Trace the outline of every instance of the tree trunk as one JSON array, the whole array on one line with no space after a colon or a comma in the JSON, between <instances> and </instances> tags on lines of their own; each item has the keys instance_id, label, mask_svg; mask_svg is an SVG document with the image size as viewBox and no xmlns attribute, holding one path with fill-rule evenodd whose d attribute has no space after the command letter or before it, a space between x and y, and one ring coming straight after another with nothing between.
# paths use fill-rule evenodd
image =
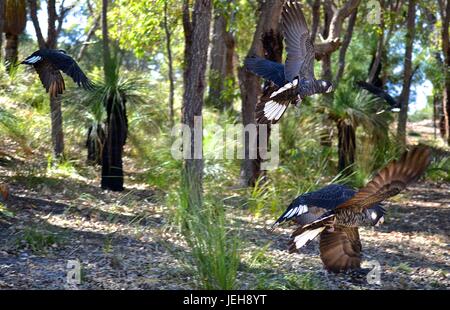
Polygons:
<instances>
[{"instance_id":1,"label":"tree trunk","mask_svg":"<svg viewBox=\"0 0 450 310\"><path fill-rule=\"evenodd\" d=\"M331 148L332 144L333 132L333 124L328 116L324 116L322 120L322 127L320 137L320 142L321 146L325 149ZM331 57L331 53L328 53L321 56L321 78L325 80L331 81L333 77L332 76ZM323 4L324 8L324 23L322 35L325 38L329 36L329 30L332 18L332 12L330 3L326 2ZM323 94L320 99L324 104L326 106L331 106L333 102L334 98L334 93L330 93L328 94Z\"/></svg>"},{"instance_id":2,"label":"tree trunk","mask_svg":"<svg viewBox=\"0 0 450 310\"><path fill-rule=\"evenodd\" d=\"M105 129L103 125L99 123L90 126L88 130L86 142L86 147L88 152L87 157L87 163L94 165L102 165L103 148L105 144L106 134Z\"/></svg>"},{"instance_id":3,"label":"tree trunk","mask_svg":"<svg viewBox=\"0 0 450 310\"><path fill-rule=\"evenodd\" d=\"M445 1L443 0L439 0L439 5L441 13L442 21L442 30L441 34L442 42L442 48L444 56L444 87L442 99L442 108L444 119L444 130L445 134L444 138L450 146L450 68L450 44L449 40L450 8L450 0Z\"/></svg>"},{"instance_id":4,"label":"tree trunk","mask_svg":"<svg viewBox=\"0 0 450 310\"><path fill-rule=\"evenodd\" d=\"M58 17L56 13L55 0L50 0L47 2L48 26L47 40L44 40L37 15L37 4L35 0L28 0L30 11L30 15L36 32L39 48L57 49L57 41L58 35L55 24ZM62 120L62 111L60 98L52 98L50 95L50 110L52 118L51 123L53 150L55 158L60 158L64 152L64 140Z\"/></svg>"},{"instance_id":5,"label":"tree trunk","mask_svg":"<svg viewBox=\"0 0 450 310\"><path fill-rule=\"evenodd\" d=\"M254 56L252 55L264 56L264 51L262 41L263 34L275 33L279 33L279 19L283 5L283 1L273 0L269 0L261 3L258 22L254 35L252 44L247 56ZM244 126L256 125L255 116L255 108L261 93L260 81L258 77L241 67L239 70L239 76L242 105L242 121ZM261 161L259 158L255 159L248 158L250 143L257 143L258 137L256 141L246 141L245 146L245 150L246 158L242 161L241 165L240 182L242 186L253 186L261 173L260 169Z\"/></svg>"},{"instance_id":6,"label":"tree trunk","mask_svg":"<svg viewBox=\"0 0 450 310\"><path fill-rule=\"evenodd\" d=\"M189 0L184 0L183 7L183 24L185 36L185 51L184 58L185 62L183 103L182 110L182 123L189 126L191 135L190 140L191 141L190 152L191 158L185 158L183 165L182 178L183 176L183 186L187 191L189 203L190 207L202 206L202 196L203 188L202 184L203 176L202 132L194 132L195 120L200 121L201 126L202 109L204 101L203 97L206 85L205 78L210 27L212 11L212 0L195 0L192 16L190 16Z\"/></svg>"},{"instance_id":7,"label":"tree trunk","mask_svg":"<svg viewBox=\"0 0 450 310\"><path fill-rule=\"evenodd\" d=\"M413 72L412 63L412 59L413 45L415 33L415 10L416 4L415 0L409 0L407 22L407 31L406 38L404 63L403 86L401 94L399 99L401 108L398 119L397 135L397 139L402 149L404 149L406 145L406 126L408 114L408 106L410 94L411 79Z\"/></svg>"},{"instance_id":8,"label":"tree trunk","mask_svg":"<svg viewBox=\"0 0 450 310\"><path fill-rule=\"evenodd\" d=\"M338 135L338 153L339 157L338 168L341 173L342 171L344 175L350 175L353 169L350 167L355 163L356 145L356 137L355 128L350 124L348 124L344 121L340 121L337 123Z\"/></svg>"},{"instance_id":9,"label":"tree trunk","mask_svg":"<svg viewBox=\"0 0 450 310\"><path fill-rule=\"evenodd\" d=\"M6 68L8 72L12 66L17 62L18 56L18 35L11 34L7 33L5 36L6 40L5 51L5 58Z\"/></svg>"},{"instance_id":10,"label":"tree trunk","mask_svg":"<svg viewBox=\"0 0 450 310\"><path fill-rule=\"evenodd\" d=\"M230 85L228 83L234 84L234 62L235 40L233 34L227 30L227 20L225 16L219 12L215 12L212 40L211 55L210 57L211 61L209 76L209 85L208 104L220 110L223 110L231 107L232 103L232 98L228 97L224 93Z\"/></svg>"},{"instance_id":11,"label":"tree trunk","mask_svg":"<svg viewBox=\"0 0 450 310\"><path fill-rule=\"evenodd\" d=\"M353 34L353 30L356 22L358 10L356 8L353 13L351 15L349 19L347 30L345 34L343 42L341 47L339 51L339 59L338 63L339 63L338 69L335 78L334 83L336 88L344 72L345 66L346 60L345 62L346 56L346 55L349 45L350 45Z\"/></svg>"},{"instance_id":12,"label":"tree trunk","mask_svg":"<svg viewBox=\"0 0 450 310\"><path fill-rule=\"evenodd\" d=\"M57 44L57 38L58 34L56 28L56 22L58 18L57 12L56 11L56 7L55 0L47 0L47 9L48 19L47 38L46 42L47 48L51 49L56 48Z\"/></svg>"},{"instance_id":13,"label":"tree trunk","mask_svg":"<svg viewBox=\"0 0 450 310\"><path fill-rule=\"evenodd\" d=\"M369 74L367 80L367 82L372 84L378 87L382 87L381 83L381 79L379 77L380 72L381 68L381 61L383 57L384 51L384 41L385 39L384 34L385 30L384 7L384 1L380 1L381 8L380 25L381 32L378 39L376 51L369 70Z\"/></svg>"},{"instance_id":14,"label":"tree trunk","mask_svg":"<svg viewBox=\"0 0 450 310\"><path fill-rule=\"evenodd\" d=\"M51 124L52 143L53 147L53 155L56 160L62 157L64 152L64 142L63 127L62 114L61 105L61 101L60 97L50 97Z\"/></svg>"},{"instance_id":15,"label":"tree trunk","mask_svg":"<svg viewBox=\"0 0 450 310\"><path fill-rule=\"evenodd\" d=\"M4 26L5 10L4 12L5 6L5 1L1 0L0 3L0 61L2 57L3 45L3 38Z\"/></svg>"},{"instance_id":16,"label":"tree trunk","mask_svg":"<svg viewBox=\"0 0 450 310\"><path fill-rule=\"evenodd\" d=\"M172 53L171 36L172 34L169 28L168 17L168 5L167 0L165 0L164 5L164 26L166 38L166 46L168 61L168 67L169 89L169 120L171 128L174 124L174 96L175 88L174 84L173 61Z\"/></svg>"}]
</instances>

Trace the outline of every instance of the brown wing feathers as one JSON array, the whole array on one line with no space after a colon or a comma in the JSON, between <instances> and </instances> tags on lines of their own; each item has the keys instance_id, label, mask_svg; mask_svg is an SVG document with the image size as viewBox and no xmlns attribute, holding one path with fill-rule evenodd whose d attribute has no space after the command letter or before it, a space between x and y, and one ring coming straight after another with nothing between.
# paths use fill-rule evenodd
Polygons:
<instances>
[{"instance_id":1,"label":"brown wing feathers","mask_svg":"<svg viewBox=\"0 0 450 310\"><path fill-rule=\"evenodd\" d=\"M335 216L332 214L320 220L317 220L309 224L301 226L295 230L291 237L289 244L289 253L295 252L297 248L299 248L320 234L320 256L326 268L331 271L336 272L351 269L360 268L361 260L361 250L362 248L357 227L350 227L340 226L339 223L335 223ZM425 171L430 161L430 148L419 146L404 154L400 160L391 162L374 177L365 187L360 190L350 199L336 208L336 215L341 208L355 208L354 212L361 212L363 208L366 208L385 199L396 195L410 183L418 179Z\"/></svg>"},{"instance_id":2,"label":"brown wing feathers","mask_svg":"<svg viewBox=\"0 0 450 310\"><path fill-rule=\"evenodd\" d=\"M360 268L361 260L361 251L362 247L360 241L358 229L357 227L342 227L336 226L333 231L324 230L320 236L320 256L322 261L327 269L334 272L338 272L343 270Z\"/></svg>"},{"instance_id":3,"label":"brown wing feathers","mask_svg":"<svg viewBox=\"0 0 450 310\"><path fill-rule=\"evenodd\" d=\"M361 189L350 199L336 208L354 208L361 209L369 207L374 204L382 201L397 194L402 190L410 183L417 180L425 171L430 161L430 148L419 146L404 154L401 159L397 161L393 161L380 171L365 187Z\"/></svg>"},{"instance_id":4,"label":"brown wing feathers","mask_svg":"<svg viewBox=\"0 0 450 310\"><path fill-rule=\"evenodd\" d=\"M38 74L43 85L48 93L49 93L51 97L55 97L60 94L62 94L65 89L65 83L63 78L60 72L56 67L46 60L43 60L33 65L35 68Z\"/></svg>"}]
</instances>

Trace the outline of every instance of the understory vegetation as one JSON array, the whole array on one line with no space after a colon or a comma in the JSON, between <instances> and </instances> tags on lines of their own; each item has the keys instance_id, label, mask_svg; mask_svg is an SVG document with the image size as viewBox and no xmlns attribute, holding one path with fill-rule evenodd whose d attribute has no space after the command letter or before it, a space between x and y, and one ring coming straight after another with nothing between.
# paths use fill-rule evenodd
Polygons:
<instances>
[{"instance_id":1,"label":"understory vegetation","mask_svg":"<svg viewBox=\"0 0 450 310\"><path fill-rule=\"evenodd\" d=\"M82 54L76 61L97 87L90 92L81 89L65 74L66 91L61 95L64 142L63 156L56 156L53 149L50 99L33 68L0 63L0 183L10 184L11 204L0 200L0 234L5 240L0 253L13 253L14 258L34 256L65 265L65 257L84 252L83 280L94 288L120 287L120 281L101 274L125 269L146 276L144 284L124 284L126 288L159 288L160 283L169 283L166 288L224 289L285 289L374 288L339 278L331 279L320 266L315 244L296 257L289 256L285 245L290 231L282 227L277 234L269 231L271 225L295 197L333 183L359 188L365 185L375 173L411 145L426 144L432 148L433 160L422 180L442 194L450 182L450 148L439 122L442 118L438 109L446 85L441 63L434 59L441 22L430 17L426 1L418 1L418 23L413 67L409 79L416 87L408 100L415 107L407 114L405 146L398 135L399 115L391 112L385 101L356 86L356 81L366 81L378 54L382 54L377 77L398 101L404 87L405 43L408 4L402 2L397 12L386 3L384 21L375 25L362 18L371 10L361 1L354 30L348 25L350 16L343 17L341 38L351 36L341 61L341 47L328 56L330 77L337 86L333 94L308 97L296 108L290 107L271 133L279 132L279 165L274 169L255 173L253 182L242 183L242 158L223 158L226 146L222 129L244 124L245 97L243 59L251 53L252 39L264 14L260 14L267 2L250 0L212 1L211 32L211 45L218 36L232 48L228 73L213 68L214 54L205 60L207 82L188 80L188 57L193 55L186 24L198 8L197 1L186 9L180 1L158 1L148 10L147 1L81 1L69 9L83 16L84 26L62 27L57 47L72 55ZM401 220L409 215L399 204L418 200L425 211L434 206L444 215L437 220L430 214L430 227L407 227L404 235L394 230L381 230L378 237L388 239L388 235L412 244L404 253L422 253L423 243L443 248L448 210L445 197L436 202L420 195L415 190L390 200L394 207L386 220L390 228L410 224ZM186 161L174 157L180 124L191 115L197 115L186 98L201 100L200 110L203 122L202 146L205 157L199 183L185 180ZM386 289L394 282L393 272L399 272L401 280L392 287L407 288L414 271L428 273L443 281L416 287L442 287L448 284L448 269L442 256L435 266L428 268L395 259L404 249L400 247L387 254L396 264L383 266L390 277ZM123 166L125 191L103 190L102 168L116 155L104 152L103 147L120 135L120 162ZM34 35L22 30L19 36L18 60L22 60L38 48ZM433 92L420 103L417 86L426 82L433 83ZM370 240L370 251L378 253L377 232L367 229L361 234ZM145 251L153 253L136 266L126 258ZM109 6L109 27L101 29L100 22L106 2ZM326 60L315 61L316 78L326 74ZM112 133L111 116L120 115L120 128ZM189 98L186 89L195 81L200 92ZM316 29L321 37L328 34L325 24ZM418 233L419 246L412 241L411 231ZM307 20L312 20L312 13L305 3ZM202 193L199 200L192 200L192 192ZM102 63L107 45L110 59ZM344 73L338 78L331 77L339 69ZM92 252L101 257L97 261L88 256ZM268 54L261 46L257 53ZM258 94L263 83L257 80Z\"/></svg>"}]
</instances>

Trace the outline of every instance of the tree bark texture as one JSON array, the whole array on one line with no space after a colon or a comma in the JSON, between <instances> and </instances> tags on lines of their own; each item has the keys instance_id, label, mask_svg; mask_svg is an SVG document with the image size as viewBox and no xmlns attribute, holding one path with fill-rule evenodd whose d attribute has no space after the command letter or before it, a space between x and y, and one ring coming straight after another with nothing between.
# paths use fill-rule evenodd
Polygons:
<instances>
[{"instance_id":1,"label":"tree bark texture","mask_svg":"<svg viewBox=\"0 0 450 310\"><path fill-rule=\"evenodd\" d=\"M264 56L263 36L264 34L276 37L276 34L279 33L281 11L283 6L283 1L275 0L269 0L261 3L258 22L254 35L252 43L247 56L257 55L263 57ZM242 105L242 121L244 126L256 124L255 117L255 107L261 95L261 90L260 81L258 77L241 67L239 70L239 76ZM260 167L261 163L261 159L251 159L246 157L241 163L240 184L243 186L253 186L261 173ZM245 154L249 154L249 143L245 142Z\"/></svg>"},{"instance_id":2,"label":"tree bark texture","mask_svg":"<svg viewBox=\"0 0 450 310\"><path fill-rule=\"evenodd\" d=\"M207 62L207 58L212 10L212 0L195 0L191 17L189 0L184 0L183 7L183 24L185 36L185 53L184 58L185 62L184 79L184 88L182 108L182 123L189 126L191 134L191 150L190 148L191 159L184 159L182 175L184 186L187 187L189 203L190 206L202 206L203 158L194 158L195 139L194 128L194 121L195 117L202 117L203 99L206 86L205 75ZM203 139L201 136L196 139ZM202 143L202 141L197 141L197 143Z\"/></svg>"},{"instance_id":3,"label":"tree bark texture","mask_svg":"<svg viewBox=\"0 0 450 310\"><path fill-rule=\"evenodd\" d=\"M408 8L407 23L407 31L406 38L404 62L403 85L402 91L399 99L401 108L398 119L397 134L397 139L399 143L401 148L404 149L406 145L406 130L408 107L410 92L411 80L413 73L413 66L412 59L413 45L415 34L415 16L416 0L409 0Z\"/></svg>"}]
</instances>

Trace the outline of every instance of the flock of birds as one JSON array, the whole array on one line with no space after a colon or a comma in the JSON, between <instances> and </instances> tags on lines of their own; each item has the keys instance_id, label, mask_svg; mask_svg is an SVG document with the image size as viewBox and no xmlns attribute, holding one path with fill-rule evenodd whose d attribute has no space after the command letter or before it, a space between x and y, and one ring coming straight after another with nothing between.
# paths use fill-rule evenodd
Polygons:
<instances>
[{"instance_id":1,"label":"flock of birds","mask_svg":"<svg viewBox=\"0 0 450 310\"><path fill-rule=\"evenodd\" d=\"M357 191L342 185L329 185L317 191L304 194L296 198L271 228L273 229L284 222L293 222L298 226L290 237L289 252L295 252L320 235L320 257L326 269L335 272L339 272L361 268L361 244L358 231L358 226L377 226L384 221L385 210L380 203L384 200L396 195L412 182L418 179L425 171L430 161L430 149L425 147L415 147L410 152L406 152L399 161L392 161L383 169L364 187ZM279 87L266 99L261 99L256 106L256 119L258 123L273 124L279 121L290 104L299 105L306 96L333 92L333 84L329 81L316 79L314 75L314 46L303 13L298 2L290 0L284 6L282 13L282 27L285 40L287 58L284 65L256 56L247 58L245 62L246 69ZM383 99L388 103L390 111L397 112L399 108L399 103L383 90L367 82L359 81L358 86Z\"/></svg>"},{"instance_id":2,"label":"flock of birds","mask_svg":"<svg viewBox=\"0 0 450 310\"><path fill-rule=\"evenodd\" d=\"M430 161L430 150L425 147L416 147L405 153L400 160L391 162L383 169L364 187L357 191L342 185L329 185L317 191L304 194L294 200L273 226L273 229L284 222L296 223L297 227L292 234L288 251L294 252L319 236L320 240L320 256L326 269L337 272L361 268L361 244L357 227L366 225L377 226L383 222L385 213L382 201L397 194L409 184L419 178L424 172ZM299 105L304 98L312 95L333 92L333 84L329 81L316 79L314 75L314 48L305 19L300 6L296 1L290 0L284 6L282 14L282 23L287 55L285 64L276 63L257 56L247 58L245 62L246 69L279 87L266 99L261 99L256 108L256 119L259 124L276 123L282 116L290 104ZM21 64L33 66L46 90L53 98L63 93L65 86L60 70L70 76L78 86L91 90L95 87L73 59L62 50L41 49L26 58ZM358 86L385 100L389 104L391 112L399 109L398 102L381 89L366 82L357 82Z\"/></svg>"}]
</instances>

